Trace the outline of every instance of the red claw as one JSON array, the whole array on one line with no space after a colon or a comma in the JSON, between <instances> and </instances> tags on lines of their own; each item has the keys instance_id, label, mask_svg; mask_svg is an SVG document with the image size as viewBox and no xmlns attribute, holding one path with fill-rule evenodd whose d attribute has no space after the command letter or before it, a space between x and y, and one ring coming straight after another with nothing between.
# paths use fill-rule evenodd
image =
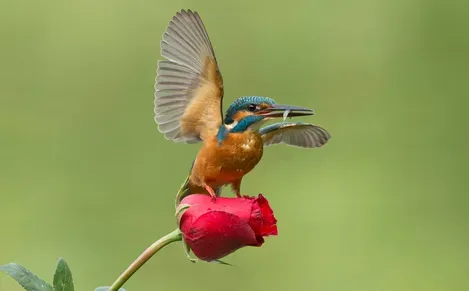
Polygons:
<instances>
[{"instance_id":1,"label":"red claw","mask_svg":"<svg viewBox=\"0 0 469 291\"><path fill-rule=\"evenodd\" d=\"M211 197L211 201L214 202L215 202L217 197L215 192L214 191L210 186L206 185L204 185L204 187L207 191Z\"/></svg>"}]
</instances>

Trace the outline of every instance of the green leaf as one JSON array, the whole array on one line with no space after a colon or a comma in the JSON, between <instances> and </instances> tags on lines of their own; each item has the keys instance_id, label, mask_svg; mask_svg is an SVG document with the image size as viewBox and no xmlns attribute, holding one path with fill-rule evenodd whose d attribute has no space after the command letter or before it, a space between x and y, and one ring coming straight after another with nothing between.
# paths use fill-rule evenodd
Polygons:
<instances>
[{"instance_id":1,"label":"green leaf","mask_svg":"<svg viewBox=\"0 0 469 291\"><path fill-rule=\"evenodd\" d=\"M66 262L63 258L60 258L58 262L56 270L54 275L53 282L54 291L74 291L73 280L71 271L68 266Z\"/></svg>"},{"instance_id":2,"label":"green leaf","mask_svg":"<svg viewBox=\"0 0 469 291\"><path fill-rule=\"evenodd\" d=\"M47 283L22 266L14 263L10 263L6 265L0 266L0 270L8 274L22 286L25 290L30 291L53 291L53 288Z\"/></svg>"},{"instance_id":3,"label":"green leaf","mask_svg":"<svg viewBox=\"0 0 469 291\"><path fill-rule=\"evenodd\" d=\"M99 287L94 290L96 291L108 291L110 287L111 286L105 286L103 287ZM119 290L117 291L127 291L123 288L119 288Z\"/></svg>"}]
</instances>

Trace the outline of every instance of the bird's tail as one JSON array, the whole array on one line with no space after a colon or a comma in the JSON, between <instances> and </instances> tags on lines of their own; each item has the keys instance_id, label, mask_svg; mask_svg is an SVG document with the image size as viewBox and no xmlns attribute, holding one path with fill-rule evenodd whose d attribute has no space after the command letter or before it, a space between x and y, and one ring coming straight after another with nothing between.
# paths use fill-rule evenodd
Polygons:
<instances>
[{"instance_id":1,"label":"bird's tail","mask_svg":"<svg viewBox=\"0 0 469 291\"><path fill-rule=\"evenodd\" d=\"M193 166L195 161L194 161L191 166L189 173L185 180L181 186L176 196L176 201L175 199L176 207L180 204L180 203L183 198L191 194L199 194L197 193L192 193L189 186L190 182L190 174L192 171ZM214 190L217 197L221 195L222 187L219 187L215 189Z\"/></svg>"}]
</instances>

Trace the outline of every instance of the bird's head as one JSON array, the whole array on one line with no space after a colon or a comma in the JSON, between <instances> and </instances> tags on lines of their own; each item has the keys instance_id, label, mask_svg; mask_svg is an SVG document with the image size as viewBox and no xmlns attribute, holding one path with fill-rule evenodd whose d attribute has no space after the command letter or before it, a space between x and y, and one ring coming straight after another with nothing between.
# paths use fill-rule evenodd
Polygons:
<instances>
[{"instance_id":1,"label":"bird's head","mask_svg":"<svg viewBox=\"0 0 469 291\"><path fill-rule=\"evenodd\" d=\"M246 96L244 97L240 97L233 102L227 110L224 122L231 132L243 132L248 129L257 130L266 121L274 118L313 115L314 111L310 109L294 106L276 104L274 100L268 97L254 96Z\"/></svg>"}]
</instances>

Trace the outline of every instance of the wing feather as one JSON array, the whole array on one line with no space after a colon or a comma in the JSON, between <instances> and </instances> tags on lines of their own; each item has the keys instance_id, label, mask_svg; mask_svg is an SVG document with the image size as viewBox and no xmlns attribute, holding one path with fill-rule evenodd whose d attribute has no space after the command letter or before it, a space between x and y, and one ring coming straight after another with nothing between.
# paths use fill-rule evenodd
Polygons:
<instances>
[{"instance_id":1,"label":"wing feather","mask_svg":"<svg viewBox=\"0 0 469 291\"><path fill-rule=\"evenodd\" d=\"M208 136L215 135L223 121L221 109L223 94L223 81L208 34L199 15L195 12L182 10L175 15L168 25L161 42L161 55L168 60L159 61L155 85L155 96L154 107L155 119L159 130L168 139L178 142L192 143L201 141Z\"/></svg>"},{"instance_id":2,"label":"wing feather","mask_svg":"<svg viewBox=\"0 0 469 291\"><path fill-rule=\"evenodd\" d=\"M281 143L293 146L307 148L320 147L327 143L331 136L325 129L315 125L304 123L293 123L283 122L274 124L264 127L259 130L265 146L268 146Z\"/></svg>"}]
</instances>

